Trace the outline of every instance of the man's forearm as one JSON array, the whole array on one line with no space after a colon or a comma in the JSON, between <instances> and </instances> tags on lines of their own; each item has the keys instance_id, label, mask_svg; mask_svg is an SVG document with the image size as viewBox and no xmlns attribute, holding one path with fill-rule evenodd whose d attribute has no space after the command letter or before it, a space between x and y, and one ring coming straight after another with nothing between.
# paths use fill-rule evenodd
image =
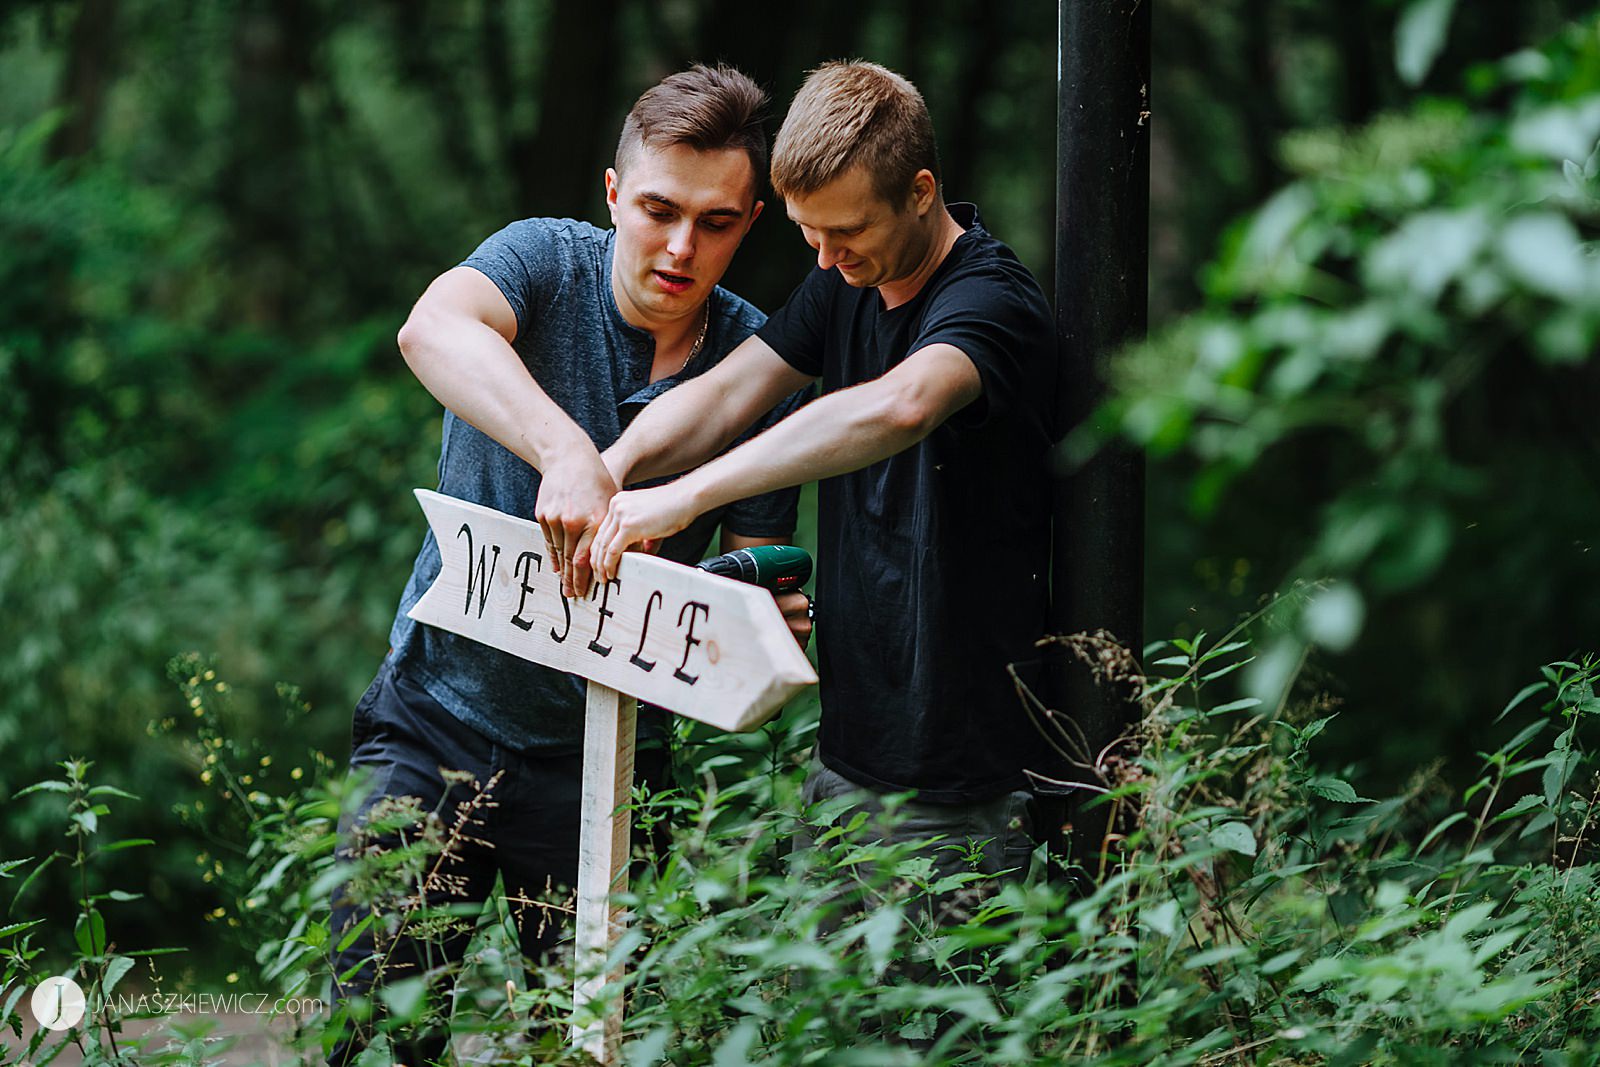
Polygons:
<instances>
[{"instance_id":1,"label":"man's forearm","mask_svg":"<svg viewBox=\"0 0 1600 1067\"><path fill-rule=\"evenodd\" d=\"M684 471L710 459L732 442L745 427L729 407L718 403L720 391L706 375L677 386L648 404L635 418L621 438L601 455L620 486Z\"/></svg>"},{"instance_id":2,"label":"man's forearm","mask_svg":"<svg viewBox=\"0 0 1600 1067\"><path fill-rule=\"evenodd\" d=\"M714 457L783 398L808 385L813 378L794 369L755 335L737 346L722 362L697 378L677 386L650 403L615 444L603 455L607 466L620 483L633 483L680 472Z\"/></svg>"},{"instance_id":3,"label":"man's forearm","mask_svg":"<svg viewBox=\"0 0 1600 1067\"><path fill-rule=\"evenodd\" d=\"M892 389L881 380L832 393L816 400L747 443L684 476L674 486L691 495L696 510L702 513L744 498L853 471L909 448L931 432L937 423L906 407Z\"/></svg>"},{"instance_id":4,"label":"man's forearm","mask_svg":"<svg viewBox=\"0 0 1600 1067\"><path fill-rule=\"evenodd\" d=\"M615 495L595 538L592 554L597 575L613 578L624 552L632 546L678 532L698 515L730 502L784 487L854 471L909 448L934 431L948 417L981 395L981 382L975 366L958 348L936 343L918 351L882 378L825 395L746 443L668 485Z\"/></svg>"},{"instance_id":5,"label":"man's forearm","mask_svg":"<svg viewBox=\"0 0 1600 1067\"><path fill-rule=\"evenodd\" d=\"M487 324L465 317L424 316L409 320L399 337L400 349L413 373L441 404L542 472L571 452L595 448L588 435L539 387L508 342Z\"/></svg>"}]
</instances>

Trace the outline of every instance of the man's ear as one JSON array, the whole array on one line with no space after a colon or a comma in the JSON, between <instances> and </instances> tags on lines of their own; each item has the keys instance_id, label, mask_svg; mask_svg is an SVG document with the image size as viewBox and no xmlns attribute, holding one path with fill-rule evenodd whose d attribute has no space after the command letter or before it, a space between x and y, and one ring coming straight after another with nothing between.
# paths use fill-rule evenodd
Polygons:
<instances>
[{"instance_id":1,"label":"man's ear","mask_svg":"<svg viewBox=\"0 0 1600 1067\"><path fill-rule=\"evenodd\" d=\"M917 216L925 215L935 204L938 187L937 180L927 168L918 171L912 182L912 199Z\"/></svg>"},{"instance_id":2,"label":"man's ear","mask_svg":"<svg viewBox=\"0 0 1600 1067\"><path fill-rule=\"evenodd\" d=\"M761 214L764 207L764 202L758 199L754 201L745 232L748 235L750 228Z\"/></svg>"},{"instance_id":3,"label":"man's ear","mask_svg":"<svg viewBox=\"0 0 1600 1067\"><path fill-rule=\"evenodd\" d=\"M614 168L607 168L604 174L605 196L606 203L614 223L618 204L619 176Z\"/></svg>"}]
</instances>

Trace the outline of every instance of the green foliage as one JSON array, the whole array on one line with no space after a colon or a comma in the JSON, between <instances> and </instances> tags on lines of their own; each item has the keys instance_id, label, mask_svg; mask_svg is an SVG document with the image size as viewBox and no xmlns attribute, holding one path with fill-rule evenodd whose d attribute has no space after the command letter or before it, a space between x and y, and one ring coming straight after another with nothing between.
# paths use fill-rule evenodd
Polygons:
<instances>
[{"instance_id":1,"label":"green foliage","mask_svg":"<svg viewBox=\"0 0 1600 1067\"><path fill-rule=\"evenodd\" d=\"M34 930L43 920L8 921L0 929L0 960L5 961L0 996L5 998L0 1025L27 1042L18 1049L25 1062L48 1063L69 1044L76 1045L86 1062L112 1064L169 1062L163 1057L137 1060L117 1042L125 1015L113 998L121 983L142 959L154 973L154 957L181 950L171 948L131 949L117 943L116 928L107 918L120 905L140 900L141 894L110 887L104 880L104 856L155 844L149 837L103 840L101 820L112 816L112 802L139 798L113 786L91 784L91 763L79 759L61 762L62 777L43 780L15 793L12 802L31 795L55 796L64 801L65 849L57 849L41 859L8 860L0 864L0 876L22 879L10 900L6 915L13 915L52 864L65 869L74 892L75 915L66 953L58 936L51 944L32 945L32 936L55 932ZM63 1033L36 1026L31 1036L24 1035L18 1005L39 979L58 974L75 979L86 992L84 1021ZM14 1051L8 1043L0 1043L0 1054ZM63 969L46 969L47 964L69 963Z\"/></svg>"},{"instance_id":2,"label":"green foliage","mask_svg":"<svg viewBox=\"0 0 1600 1067\"><path fill-rule=\"evenodd\" d=\"M628 1062L913 1062L925 1049L973 1062L1593 1061L1596 988L1591 663L1558 663L1507 708L1513 742L1478 741L1486 683L1593 637L1593 513L1596 141L1600 56L1592 20L1544 47L1464 71L1466 95L1401 106L1398 84L1461 84L1463 56L1488 54L1577 4L1519 9L1416 0L1403 5L1166 5L1156 24L1156 315L1190 302L1194 258L1219 219L1294 179L1229 235L1201 282L1202 310L1122 361L1112 418L1162 459L1157 479L1192 470L1183 498L1217 533L1169 513L1153 526L1152 596L1188 608L1191 560L1218 600L1285 585L1292 607L1247 667L1245 646L1185 631L1151 690L1142 750L1097 763L1108 802L1138 816L1117 873L1098 888L947 886L975 905L941 926L924 921L928 880L915 859L877 855L876 906L857 921L821 901L854 892L871 845L843 831L803 864L784 852L802 820L795 787L814 720L799 715L758 736L686 743L677 792L640 800L638 818L674 825L674 849L636 889ZM119 5L109 54L83 64L72 5L17 4L0 22L0 569L0 797L48 781L6 806L0 880L0 1028L22 1021L27 989L46 973L76 973L103 1001L78 1036L100 1061L200 1062L229 1052L203 1021L168 1021L134 1045L105 996L161 977L123 962L172 939L195 945L188 986L231 970L287 996L324 993L329 889L350 878L408 926L454 921L402 903L449 845L425 812L393 812L417 827L413 848L337 864L332 824L355 793L329 774L421 530L407 489L430 478L439 412L394 358L391 336L412 297L483 235L522 211L596 215L609 122L555 146L538 140L563 70L593 67L616 106L652 71L711 54L746 64L783 95L822 54L866 53L911 74L934 107L953 196L978 198L990 225L1047 275L1053 4L915 12L873 5L847 20L826 3L772 24L719 20L712 6L623 5L616 50L560 48L549 4L333 8L193 5L181 19L142 0ZM522 974L501 898L459 974L455 1029L508 1063L567 1059L570 973ZM1333 742L1365 756L1490 746L1483 774L1460 799L1425 771L1390 799L1348 765L1311 759ZM803 248L771 206L730 280L771 307L804 265ZM378 1039L446 1009L435 988L396 983L384 993ZM70 71L109 72L99 140L63 153L55 136L94 102ZM175 700L158 666L184 647L216 652L238 689L221 684L210 659L180 659ZM1305 655L1310 644L1351 657L1342 680ZM1265 704L1217 695L1247 670ZM1307 706L1276 699L1297 676L1318 693ZM321 1056L314 1026L289 1036L305 1060ZM305 685L272 699L277 676Z\"/></svg>"},{"instance_id":3,"label":"green foliage","mask_svg":"<svg viewBox=\"0 0 1600 1067\"><path fill-rule=\"evenodd\" d=\"M1590 18L1547 45L1474 71L1472 100L1431 99L1358 128L1296 133L1282 142L1282 161L1297 177L1231 232L1205 276L1205 307L1119 356L1112 369L1113 393L1100 421L1161 457L1182 454L1194 463L1187 502L1197 516L1215 514L1228 494L1260 493L1276 484L1284 502L1273 516L1288 581L1337 579L1305 602L1255 673L1255 691L1271 700L1308 642L1342 652L1351 646L1373 608L1443 577L1447 564L1531 552L1527 567L1501 566L1488 581L1510 601L1532 596L1550 580L1537 572L1587 566L1571 542L1582 501L1593 501L1584 464L1553 461L1548 423L1565 415L1562 393L1588 387L1600 332L1600 25ZM1418 23L1445 18L1449 4L1425 3L1410 7L1400 43L1419 78L1443 30ZM1582 430L1563 441L1568 450L1588 440Z\"/></svg>"},{"instance_id":4,"label":"green foliage","mask_svg":"<svg viewBox=\"0 0 1600 1067\"><path fill-rule=\"evenodd\" d=\"M418 541L409 487L424 481L437 448L437 411L415 383L369 373L372 354L390 344L386 326L358 320L305 345L228 319L211 258L223 240L205 212L183 207L169 190L132 181L112 169L52 163L45 152L59 115L0 132L0 381L7 383L0 401L0 540L0 597L7 609L0 623L0 792L9 793L46 772L67 751L98 762L123 788L164 801L147 809L151 835L167 843L143 922L159 927L194 877L170 809L193 799L192 779L172 789L168 754L149 741L147 725L172 717L170 692L156 667L181 648L203 647L225 657L246 684L240 714L269 739L285 728L271 721L272 703L253 699L283 663L336 708L377 663L403 570ZM47 828L25 813L9 823L7 845L22 852L41 852ZM335 748L349 722L342 713L307 720L320 748ZM124 755L141 749L153 758L130 761ZM350 652L364 642L371 662Z\"/></svg>"},{"instance_id":5,"label":"green foliage","mask_svg":"<svg viewBox=\"0 0 1600 1067\"><path fill-rule=\"evenodd\" d=\"M1314 704L1271 715L1255 699L1216 701L1252 651L1236 634L1178 640L1151 650L1161 671L1143 681L1144 715L1130 744L1100 761L1105 803L1122 809L1128 831L1099 877L993 881L972 871L934 880L930 860L913 846L884 847L839 803L802 811L798 795L809 731L774 729L756 743L697 745L685 751L690 785L635 798L638 819L667 825L671 842L622 898L633 917L610 962L626 975L601 998L629 997L623 1059L631 1065L730 1063L1210 1063L1244 1057L1258 1062L1409 1063L1584 1062L1600 1041L1589 998L1600 969L1594 852L1600 769L1590 746L1600 658L1552 664L1505 707L1507 741L1483 756L1484 774L1456 798L1429 774L1393 798L1362 798L1344 769L1331 774L1312 753L1340 720ZM397 804L374 814L344 863L335 860L333 822L356 795L314 762L310 774L227 731L226 690L202 660L172 665L194 715L174 732L217 802L191 811L229 858L211 869L230 897L213 928L256 961L244 987L325 1000L330 949L326 900L337 884L370 905L379 968L396 935L477 930L467 963L384 986L377 1005L355 1004L346 1022L372 1027L376 1060L414 1027L452 1025L459 1053L509 1063L583 1063L567 1043L573 977L570 962L545 961L528 977L516 961L512 915L568 903L494 900L484 917L421 905L495 783L450 812ZM101 856L149 841L102 841L121 791L91 784L86 764L75 761L17 798L48 807L68 846L44 861L7 861L0 879L29 878L0 932L9 1007L42 973L74 974L91 992L87 1021L56 1040L82 1042L89 1063L181 1063L228 1047L174 1019L122 1041L125 1007L107 994L134 969L110 916L134 898L99 881ZM69 867L78 886L76 921L58 928L16 914L40 883L30 875L52 862ZM320 1056L326 1019L299 1017L283 1040L309 1058ZM975 842L947 842L976 863ZM362 845L398 833L398 849ZM801 830L817 845L791 848ZM286 691L286 715L304 714Z\"/></svg>"}]
</instances>

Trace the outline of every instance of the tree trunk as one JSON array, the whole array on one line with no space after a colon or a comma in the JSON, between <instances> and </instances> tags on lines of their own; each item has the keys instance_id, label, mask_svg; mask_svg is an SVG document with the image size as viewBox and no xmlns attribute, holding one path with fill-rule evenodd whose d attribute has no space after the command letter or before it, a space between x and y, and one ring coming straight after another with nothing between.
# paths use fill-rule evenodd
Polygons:
<instances>
[{"instance_id":1,"label":"tree trunk","mask_svg":"<svg viewBox=\"0 0 1600 1067\"><path fill-rule=\"evenodd\" d=\"M314 36L305 0L254 1L244 4L234 20L231 88L235 113L227 162L222 172L219 196L232 226L234 247L249 252L237 263L245 316L257 322L282 322L286 310L288 291L298 270L299 209L305 190L303 159L304 132L298 95L309 74L308 54Z\"/></svg>"},{"instance_id":2,"label":"tree trunk","mask_svg":"<svg viewBox=\"0 0 1600 1067\"><path fill-rule=\"evenodd\" d=\"M555 4L545 36L543 66L538 88L540 119L535 135L517 137L512 144L512 162L517 174L518 214L588 217L598 214L601 197L600 175L614 148L616 132L610 112L616 73L619 0L585 0Z\"/></svg>"},{"instance_id":3,"label":"tree trunk","mask_svg":"<svg viewBox=\"0 0 1600 1067\"><path fill-rule=\"evenodd\" d=\"M56 161L79 157L89 152L96 142L107 90L112 79L116 45L118 5L115 0L82 0L72 27L67 58L57 96L58 103L68 108L66 120L55 132L49 147L49 157Z\"/></svg>"}]
</instances>

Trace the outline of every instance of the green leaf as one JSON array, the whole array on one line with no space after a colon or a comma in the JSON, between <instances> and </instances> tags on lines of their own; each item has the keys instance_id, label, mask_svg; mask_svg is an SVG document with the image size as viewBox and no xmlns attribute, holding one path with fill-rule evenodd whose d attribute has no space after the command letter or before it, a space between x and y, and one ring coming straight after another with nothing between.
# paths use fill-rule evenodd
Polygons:
<instances>
[{"instance_id":1,"label":"green leaf","mask_svg":"<svg viewBox=\"0 0 1600 1067\"><path fill-rule=\"evenodd\" d=\"M63 793L69 793L71 789L70 785L60 780L46 780L31 785L13 794L12 799L19 799L34 793L44 791Z\"/></svg>"},{"instance_id":2,"label":"green leaf","mask_svg":"<svg viewBox=\"0 0 1600 1067\"><path fill-rule=\"evenodd\" d=\"M386 984L378 989L378 995L384 1002L395 1017L401 1020L414 1020L419 1016L426 1003L428 991L426 981L420 976Z\"/></svg>"},{"instance_id":3,"label":"green leaf","mask_svg":"<svg viewBox=\"0 0 1600 1067\"><path fill-rule=\"evenodd\" d=\"M1565 787L1579 759L1579 754L1569 749L1563 748L1552 754L1551 762L1545 769L1543 777L1543 788L1546 804L1553 809L1561 792Z\"/></svg>"},{"instance_id":4,"label":"green leaf","mask_svg":"<svg viewBox=\"0 0 1600 1067\"><path fill-rule=\"evenodd\" d=\"M75 925L74 936L81 953L86 956L97 957L103 954L106 944L105 923L98 910L92 908L80 914Z\"/></svg>"},{"instance_id":5,"label":"green leaf","mask_svg":"<svg viewBox=\"0 0 1600 1067\"><path fill-rule=\"evenodd\" d=\"M1230 960L1247 953L1247 949L1240 945L1221 945L1201 951L1187 958L1184 963L1184 968L1188 970L1194 970Z\"/></svg>"},{"instance_id":6,"label":"green leaf","mask_svg":"<svg viewBox=\"0 0 1600 1067\"><path fill-rule=\"evenodd\" d=\"M1202 682L1211 682L1253 662L1253 658L1232 662L1214 671L1202 674Z\"/></svg>"},{"instance_id":7,"label":"green leaf","mask_svg":"<svg viewBox=\"0 0 1600 1067\"><path fill-rule=\"evenodd\" d=\"M1316 795L1328 800L1343 803L1370 803L1371 799L1359 796L1350 784L1336 777L1322 776L1307 782L1307 788Z\"/></svg>"},{"instance_id":8,"label":"green leaf","mask_svg":"<svg viewBox=\"0 0 1600 1067\"><path fill-rule=\"evenodd\" d=\"M1301 947L1284 951L1275 955L1262 963L1260 969L1263 974L1270 975L1275 974L1298 961L1304 954L1306 950Z\"/></svg>"},{"instance_id":9,"label":"green leaf","mask_svg":"<svg viewBox=\"0 0 1600 1067\"><path fill-rule=\"evenodd\" d=\"M110 785L101 785L91 788L86 795L92 797L106 795L137 801L143 798Z\"/></svg>"},{"instance_id":10,"label":"green leaf","mask_svg":"<svg viewBox=\"0 0 1600 1067\"><path fill-rule=\"evenodd\" d=\"M1420 855L1436 839L1447 829L1456 823L1468 818L1468 813L1459 811L1447 817L1430 830L1416 849L1416 854Z\"/></svg>"},{"instance_id":11,"label":"green leaf","mask_svg":"<svg viewBox=\"0 0 1600 1067\"><path fill-rule=\"evenodd\" d=\"M1528 794L1523 796L1509 808L1497 815L1493 821L1498 822L1517 817L1544 806L1545 802L1544 798L1536 794Z\"/></svg>"},{"instance_id":12,"label":"green leaf","mask_svg":"<svg viewBox=\"0 0 1600 1067\"><path fill-rule=\"evenodd\" d=\"M40 924L46 920L40 919L35 919L3 926L0 926L0 937L7 937Z\"/></svg>"},{"instance_id":13,"label":"green leaf","mask_svg":"<svg viewBox=\"0 0 1600 1067\"><path fill-rule=\"evenodd\" d=\"M373 922L376 917L376 913L369 913L345 933L337 945L336 952L341 954L350 947Z\"/></svg>"},{"instance_id":14,"label":"green leaf","mask_svg":"<svg viewBox=\"0 0 1600 1067\"><path fill-rule=\"evenodd\" d=\"M1429 304L1435 304L1448 286L1466 274L1494 233L1490 218L1481 209L1423 211L1408 218L1393 231L1371 246L1362 262L1366 282L1374 291L1398 294L1412 294ZM1364 324L1369 334L1376 334L1380 341L1385 324L1381 318L1364 323L1358 319L1346 330L1359 330ZM1345 337L1344 342L1360 344L1363 337Z\"/></svg>"},{"instance_id":15,"label":"green leaf","mask_svg":"<svg viewBox=\"0 0 1600 1067\"><path fill-rule=\"evenodd\" d=\"M1547 810L1530 821L1518 834L1518 839L1525 839L1542 832L1556 822L1556 815Z\"/></svg>"},{"instance_id":16,"label":"green leaf","mask_svg":"<svg viewBox=\"0 0 1600 1067\"><path fill-rule=\"evenodd\" d=\"M636 1039L628 1041L623 1048L623 1057L627 1067L656 1067L666 1056L675 1033L674 1027L663 1025Z\"/></svg>"},{"instance_id":17,"label":"green leaf","mask_svg":"<svg viewBox=\"0 0 1600 1067\"><path fill-rule=\"evenodd\" d=\"M18 902L27 890L56 859L60 858L61 853L52 853L29 873L27 877L23 880L12 900L10 909L14 911Z\"/></svg>"},{"instance_id":18,"label":"green leaf","mask_svg":"<svg viewBox=\"0 0 1600 1067\"><path fill-rule=\"evenodd\" d=\"M1300 972L1292 984L1299 988L1313 989L1346 975L1348 968L1342 959L1326 957L1314 961Z\"/></svg>"},{"instance_id":19,"label":"green leaf","mask_svg":"<svg viewBox=\"0 0 1600 1067\"><path fill-rule=\"evenodd\" d=\"M7 1020L11 1019L17 1003L22 996L29 990L27 983L19 981L17 985L8 996L3 1006L0 1006L0 1027L4 1026ZM0 1046L0 1051L5 1051L4 1046Z\"/></svg>"},{"instance_id":20,"label":"green leaf","mask_svg":"<svg viewBox=\"0 0 1600 1067\"><path fill-rule=\"evenodd\" d=\"M1248 646L1250 641L1238 640L1215 646L1204 653L1200 658L1200 662L1206 662L1218 656L1239 650Z\"/></svg>"},{"instance_id":21,"label":"green leaf","mask_svg":"<svg viewBox=\"0 0 1600 1067\"><path fill-rule=\"evenodd\" d=\"M1333 715L1320 718L1308 724L1298 732L1297 742L1299 746L1304 746L1320 735L1337 716Z\"/></svg>"},{"instance_id":22,"label":"green leaf","mask_svg":"<svg viewBox=\"0 0 1600 1067\"><path fill-rule=\"evenodd\" d=\"M1147 909L1140 913L1140 922L1153 931L1165 937L1171 937L1176 929L1180 911L1178 902L1173 899L1168 899L1156 907Z\"/></svg>"},{"instance_id":23,"label":"green leaf","mask_svg":"<svg viewBox=\"0 0 1600 1067\"><path fill-rule=\"evenodd\" d=\"M1210 831L1209 838L1212 844L1216 847L1249 856L1257 855L1257 843L1252 829L1246 823L1235 821L1217 826Z\"/></svg>"},{"instance_id":24,"label":"green leaf","mask_svg":"<svg viewBox=\"0 0 1600 1067\"><path fill-rule=\"evenodd\" d=\"M1414 0L1401 16L1396 32L1396 68L1402 79L1410 86L1420 85L1444 47L1456 0Z\"/></svg>"},{"instance_id":25,"label":"green leaf","mask_svg":"<svg viewBox=\"0 0 1600 1067\"><path fill-rule=\"evenodd\" d=\"M712 1067L741 1067L756 1062L754 1047L760 1035L759 1025L755 1020L747 1018L739 1022L724 1040L720 1042L712 1059Z\"/></svg>"},{"instance_id":26,"label":"green leaf","mask_svg":"<svg viewBox=\"0 0 1600 1067\"><path fill-rule=\"evenodd\" d=\"M135 965L135 960L126 956L115 956L107 966L105 977L101 985L101 995L108 998L116 985Z\"/></svg>"},{"instance_id":27,"label":"green leaf","mask_svg":"<svg viewBox=\"0 0 1600 1067\"><path fill-rule=\"evenodd\" d=\"M1583 298L1588 271L1579 234L1567 217L1551 212L1539 212L1520 216L1507 224L1500 235L1500 253L1510 273L1530 289L1567 302L1573 302Z\"/></svg>"},{"instance_id":28,"label":"green leaf","mask_svg":"<svg viewBox=\"0 0 1600 1067\"><path fill-rule=\"evenodd\" d=\"M153 838L136 838L132 839L121 839L98 847L100 852L108 852L117 851L129 848L149 846L156 843Z\"/></svg>"}]
</instances>

